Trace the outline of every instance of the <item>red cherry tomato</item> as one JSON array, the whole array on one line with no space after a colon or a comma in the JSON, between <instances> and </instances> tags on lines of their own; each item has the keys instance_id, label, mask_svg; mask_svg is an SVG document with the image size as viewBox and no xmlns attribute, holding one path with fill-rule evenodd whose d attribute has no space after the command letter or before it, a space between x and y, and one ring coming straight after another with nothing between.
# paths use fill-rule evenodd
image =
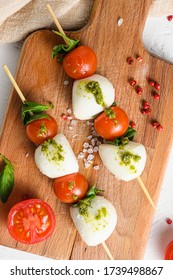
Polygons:
<instances>
[{"instance_id":1,"label":"red cherry tomato","mask_svg":"<svg viewBox=\"0 0 173 280\"><path fill-rule=\"evenodd\" d=\"M86 179L82 174L78 173L75 173L61 177L55 179L53 185L55 194L60 201L67 203L71 203L75 202L84 197L88 189L88 183Z\"/></svg>"},{"instance_id":2,"label":"red cherry tomato","mask_svg":"<svg viewBox=\"0 0 173 280\"><path fill-rule=\"evenodd\" d=\"M171 241L168 245L165 252L164 259L167 260L173 260L173 241Z\"/></svg>"},{"instance_id":3,"label":"red cherry tomato","mask_svg":"<svg viewBox=\"0 0 173 280\"><path fill-rule=\"evenodd\" d=\"M27 244L32 244L40 242L48 238L52 234L55 227L55 217L53 211L49 205L45 202L39 199L30 199L18 203L12 207L8 215L7 227L11 236L17 241Z\"/></svg>"},{"instance_id":4,"label":"red cherry tomato","mask_svg":"<svg viewBox=\"0 0 173 280\"><path fill-rule=\"evenodd\" d=\"M52 138L57 134L58 128L56 120L52 117L53 116L48 115L49 119L45 118L40 119L33 121L26 126L26 132L27 136L30 140L31 141L36 144L39 145L45 141L46 140Z\"/></svg>"},{"instance_id":5,"label":"red cherry tomato","mask_svg":"<svg viewBox=\"0 0 173 280\"><path fill-rule=\"evenodd\" d=\"M94 126L97 133L99 135L103 138L107 140L113 140L114 138L122 136L126 131L128 129L129 123L128 117L124 110L117 106L113 106L107 109L95 118L94 122Z\"/></svg>"},{"instance_id":6,"label":"red cherry tomato","mask_svg":"<svg viewBox=\"0 0 173 280\"><path fill-rule=\"evenodd\" d=\"M74 79L79 79L87 77L92 75L96 71L97 63L97 59L96 55L92 49L90 47L86 46L79 46L66 55L63 60L63 68L67 75Z\"/></svg>"}]
</instances>

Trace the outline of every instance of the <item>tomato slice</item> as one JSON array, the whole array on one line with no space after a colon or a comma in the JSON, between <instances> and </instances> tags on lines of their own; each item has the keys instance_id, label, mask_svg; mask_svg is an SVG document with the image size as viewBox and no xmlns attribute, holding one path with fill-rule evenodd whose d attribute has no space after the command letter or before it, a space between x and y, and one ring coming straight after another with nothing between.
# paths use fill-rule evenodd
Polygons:
<instances>
[{"instance_id":1,"label":"tomato slice","mask_svg":"<svg viewBox=\"0 0 173 280\"><path fill-rule=\"evenodd\" d=\"M167 260L173 260L173 241L171 241L168 245L165 252L164 259Z\"/></svg>"},{"instance_id":2,"label":"tomato slice","mask_svg":"<svg viewBox=\"0 0 173 280\"><path fill-rule=\"evenodd\" d=\"M97 63L97 58L95 53L90 47L86 46L79 46L66 55L63 60L63 68L67 75L74 79L79 79L87 77L92 75L96 71Z\"/></svg>"},{"instance_id":3,"label":"tomato slice","mask_svg":"<svg viewBox=\"0 0 173 280\"><path fill-rule=\"evenodd\" d=\"M48 238L52 234L55 227L55 216L53 211L49 205L45 202L39 199L30 199L18 203L12 207L8 215L7 225L10 235L17 241L27 244L34 244L42 241Z\"/></svg>"},{"instance_id":4,"label":"tomato slice","mask_svg":"<svg viewBox=\"0 0 173 280\"><path fill-rule=\"evenodd\" d=\"M96 131L98 135L107 140L113 140L114 138L122 136L126 131L128 129L129 123L128 117L125 111L119 107L117 106L113 106L111 107L104 110L106 111L103 112L95 118L94 122L94 126Z\"/></svg>"},{"instance_id":5,"label":"tomato slice","mask_svg":"<svg viewBox=\"0 0 173 280\"><path fill-rule=\"evenodd\" d=\"M54 180L53 185L55 194L60 201L67 203L73 203L84 197L88 189L88 183L86 179L82 174L78 173L75 173L57 178Z\"/></svg>"},{"instance_id":6,"label":"tomato slice","mask_svg":"<svg viewBox=\"0 0 173 280\"><path fill-rule=\"evenodd\" d=\"M42 144L42 143L48 139L52 138L57 134L58 130L57 122L56 121L52 116L48 115L49 118L44 118L33 121L26 126L26 132L27 136L30 140L32 142L38 145Z\"/></svg>"}]
</instances>

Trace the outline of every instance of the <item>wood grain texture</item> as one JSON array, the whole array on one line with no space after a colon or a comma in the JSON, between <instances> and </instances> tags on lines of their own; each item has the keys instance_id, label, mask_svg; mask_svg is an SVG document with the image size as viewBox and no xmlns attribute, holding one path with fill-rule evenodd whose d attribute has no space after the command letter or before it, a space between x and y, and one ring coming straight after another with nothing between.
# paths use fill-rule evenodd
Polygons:
<instances>
[{"instance_id":1,"label":"wood grain texture","mask_svg":"<svg viewBox=\"0 0 173 280\"><path fill-rule=\"evenodd\" d=\"M128 113L129 119L134 121L137 126L137 134L134 141L143 143L147 150L147 163L142 178L156 205L158 200L161 185L172 141L173 116L172 112L173 100L172 92L173 70L172 65L151 56L145 50L141 41L141 36L145 20L151 1L137 1L133 0L127 5L125 0L116 1L112 0L95 0L90 22L84 29L77 33L69 33L70 37L80 38L82 43L88 45L94 49L98 58L97 73L106 77L115 85L117 103ZM52 180L40 174L35 165L33 157L35 147L26 139L25 130L21 122L21 102L13 89L0 143L1 153L11 160L15 168L15 185L14 190L6 205L0 204L0 220L2 221L0 243L7 246L58 259L108 259L102 245L95 247L88 247L76 232L69 215L69 206L59 202L55 197L52 188ZM85 142L90 132L90 127L84 122L78 120L72 131L68 129L69 123L62 120L60 116L65 113L67 108L71 108L71 90L73 81L66 76L61 65L51 58L52 47L60 42L60 38L50 31L43 30L32 34L25 42L16 76L16 80L27 99L42 103L49 101L55 103L55 110L50 113L57 119L59 131L63 132L69 140L76 155L81 151L83 142ZM80 170L87 178L91 186L97 181L97 186L105 190L104 196L112 202L117 210L118 220L116 229L106 242L115 259L142 259L144 254L146 245L154 214L153 210L139 186L137 181L126 182L118 181L105 169L97 155L94 163L100 165L101 169L97 172L91 168L85 169L82 163L79 159ZM23 199L23 194L32 197L39 197L49 203L55 211L57 223L55 231L51 238L37 245L28 246L17 243L10 238L6 228L6 221L8 212L12 205ZM156 101L152 96L152 90L146 80L148 76L161 83L160 100ZM143 95L139 97L127 81L131 78L135 78L137 82L144 90ZM145 98L150 104L152 109L152 115L142 115L140 111L142 102ZM156 118L164 127L163 132L159 132L152 128L150 121ZM136 57L137 54L143 57L142 64L135 61L133 65L128 65L126 61L128 56ZM117 21L120 16L124 19L122 26L118 27ZM68 85L63 84L63 80L70 80ZM79 137L72 138L77 132Z\"/></svg>"}]
</instances>

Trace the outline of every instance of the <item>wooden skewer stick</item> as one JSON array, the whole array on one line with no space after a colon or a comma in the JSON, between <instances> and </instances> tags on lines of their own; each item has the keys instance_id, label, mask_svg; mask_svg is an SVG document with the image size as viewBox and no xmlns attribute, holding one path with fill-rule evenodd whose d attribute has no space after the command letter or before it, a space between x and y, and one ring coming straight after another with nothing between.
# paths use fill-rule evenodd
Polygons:
<instances>
[{"instance_id":1,"label":"wooden skewer stick","mask_svg":"<svg viewBox=\"0 0 173 280\"><path fill-rule=\"evenodd\" d=\"M110 260L114 260L114 259L110 251L105 242L102 242L102 245L108 256Z\"/></svg>"},{"instance_id":2,"label":"wooden skewer stick","mask_svg":"<svg viewBox=\"0 0 173 280\"><path fill-rule=\"evenodd\" d=\"M4 64L4 69L8 76L15 89L19 96L22 102L25 103L26 101L26 100L17 83L16 82L9 69L6 64L5 66Z\"/></svg>"},{"instance_id":3,"label":"wooden skewer stick","mask_svg":"<svg viewBox=\"0 0 173 280\"><path fill-rule=\"evenodd\" d=\"M54 22L56 25L56 26L61 34L65 35L65 34L57 18L56 17L56 16L53 11L50 5L49 4L45 5L47 6L49 12L52 17ZM63 38L67 46L69 46L69 43L67 39L65 38Z\"/></svg>"},{"instance_id":4,"label":"wooden skewer stick","mask_svg":"<svg viewBox=\"0 0 173 280\"><path fill-rule=\"evenodd\" d=\"M145 194L150 203L155 210L156 210L156 206L155 206L153 201L149 193L142 180L141 177L137 177L137 180Z\"/></svg>"}]
</instances>

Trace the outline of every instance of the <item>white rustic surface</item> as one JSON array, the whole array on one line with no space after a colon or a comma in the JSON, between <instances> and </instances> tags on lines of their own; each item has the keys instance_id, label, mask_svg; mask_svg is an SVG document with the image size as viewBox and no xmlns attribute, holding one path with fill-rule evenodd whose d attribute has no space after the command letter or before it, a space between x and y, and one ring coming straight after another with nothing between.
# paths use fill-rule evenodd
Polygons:
<instances>
[{"instance_id":1,"label":"white rustic surface","mask_svg":"<svg viewBox=\"0 0 173 280\"><path fill-rule=\"evenodd\" d=\"M164 180L157 209L158 209L154 219L149 238L144 258L146 260L163 260L164 251L167 245L173 238L173 224L169 225L165 222L168 217L173 220L173 174L172 170L173 162L173 149L172 149L168 163L167 169ZM144 45L150 52L171 62L173 62L173 21L169 23L165 17L159 17L155 18L151 17L147 19L143 35ZM0 46L0 129L2 126L9 97L11 85L6 75L3 70L3 64L7 64L14 75L20 52L20 48L18 48L16 44L6 44ZM6 260L11 259L15 260L24 259L28 260L33 259L44 259L46 258L16 250L0 246L0 260Z\"/></svg>"}]
</instances>

